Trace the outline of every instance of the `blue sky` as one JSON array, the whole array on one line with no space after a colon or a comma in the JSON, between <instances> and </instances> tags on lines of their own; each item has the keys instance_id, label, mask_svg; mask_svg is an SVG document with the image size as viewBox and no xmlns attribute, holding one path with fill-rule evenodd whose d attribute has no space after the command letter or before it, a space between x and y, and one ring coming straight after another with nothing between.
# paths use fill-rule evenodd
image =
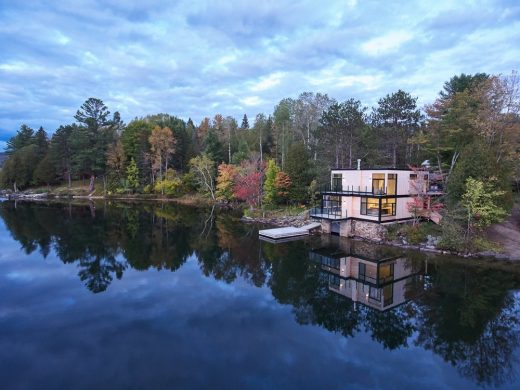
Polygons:
<instances>
[{"instance_id":1,"label":"blue sky","mask_svg":"<svg viewBox=\"0 0 520 390\"><path fill-rule=\"evenodd\" d=\"M520 3L516 1L383 1L329 0L325 2L272 0L252 1L64 0L60 1L2 0L0 8L0 148L23 122L36 128L42 124L50 133L61 124L72 123L75 111L89 97L101 98L112 112L119 111L126 123L136 116L164 112L186 119L191 116L197 124L204 117L219 113L240 119L245 112L251 121L258 112L272 113L274 107L283 97L296 97L303 91L322 92L340 101L354 96L370 108L381 97L400 88L418 97L421 106L434 100L444 82L455 74L483 72L494 74L506 73L519 68L520 48Z\"/></svg>"}]
</instances>

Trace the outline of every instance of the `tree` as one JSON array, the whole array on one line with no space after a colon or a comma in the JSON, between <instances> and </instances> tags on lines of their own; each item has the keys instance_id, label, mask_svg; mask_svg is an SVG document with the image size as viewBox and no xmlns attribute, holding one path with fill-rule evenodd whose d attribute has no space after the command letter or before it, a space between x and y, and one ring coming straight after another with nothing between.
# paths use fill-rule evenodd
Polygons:
<instances>
[{"instance_id":1,"label":"tree","mask_svg":"<svg viewBox=\"0 0 520 390\"><path fill-rule=\"evenodd\" d=\"M110 112L104 104L102 100L95 98L88 98L82 105L74 117L78 123L98 132L103 126L110 124L110 120L108 119Z\"/></svg>"},{"instance_id":2,"label":"tree","mask_svg":"<svg viewBox=\"0 0 520 390\"><path fill-rule=\"evenodd\" d=\"M257 161L244 161L241 166L235 184L235 195L237 199L245 201L251 208L260 205L262 188L262 171Z\"/></svg>"},{"instance_id":3,"label":"tree","mask_svg":"<svg viewBox=\"0 0 520 390\"><path fill-rule=\"evenodd\" d=\"M213 129L210 129L207 134L205 141L205 146L204 153L207 154L210 159L218 163L222 162L224 160L223 156L222 145Z\"/></svg>"},{"instance_id":4,"label":"tree","mask_svg":"<svg viewBox=\"0 0 520 390\"><path fill-rule=\"evenodd\" d=\"M10 154L1 171L1 182L6 186L10 186L12 185L15 192L19 189L27 186L33 183L33 173L38 161L36 153L36 145L30 144L19 149L15 152Z\"/></svg>"},{"instance_id":5,"label":"tree","mask_svg":"<svg viewBox=\"0 0 520 390\"><path fill-rule=\"evenodd\" d=\"M281 169L285 169L285 161L288 149L292 139L291 129L292 127L292 108L294 105L294 99L282 99L275 108L273 116L274 120L275 143L276 149L275 154L281 164Z\"/></svg>"},{"instance_id":6,"label":"tree","mask_svg":"<svg viewBox=\"0 0 520 390\"><path fill-rule=\"evenodd\" d=\"M134 159L132 158L126 170L126 176L127 184L128 188L134 191L139 187L139 171L136 163Z\"/></svg>"},{"instance_id":7,"label":"tree","mask_svg":"<svg viewBox=\"0 0 520 390\"><path fill-rule=\"evenodd\" d=\"M482 73L477 73L474 75L467 75L463 73L459 76L454 76L448 81L444 83L443 90L439 94L442 99L450 99L456 94L475 87L480 83L485 80L489 78L489 75Z\"/></svg>"},{"instance_id":8,"label":"tree","mask_svg":"<svg viewBox=\"0 0 520 390\"><path fill-rule=\"evenodd\" d=\"M56 180L56 171L55 166L52 161L50 155L46 155L36 166L33 175L35 183L43 183L49 185Z\"/></svg>"},{"instance_id":9,"label":"tree","mask_svg":"<svg viewBox=\"0 0 520 390\"><path fill-rule=\"evenodd\" d=\"M423 218L431 218L433 213L439 212L444 206L435 198L428 194L427 184L425 181L425 174L428 179L428 175L426 171L411 167L415 174L415 180L410 180L410 193L412 197L410 201L406 204L408 211L412 214L413 220L413 226L417 227L422 217Z\"/></svg>"},{"instance_id":10,"label":"tree","mask_svg":"<svg viewBox=\"0 0 520 390\"><path fill-rule=\"evenodd\" d=\"M278 171L276 176L274 186L276 193L276 198L278 202L287 202L289 198L290 190L292 182L288 174L282 171Z\"/></svg>"},{"instance_id":11,"label":"tree","mask_svg":"<svg viewBox=\"0 0 520 390\"><path fill-rule=\"evenodd\" d=\"M181 119L168 114L161 113L161 114L150 115L145 117L144 120L158 126L163 127L161 128L167 127L170 129L175 140L175 152L170 159L170 165L178 170L185 170L190 157L191 149L191 138L187 131L186 123Z\"/></svg>"},{"instance_id":12,"label":"tree","mask_svg":"<svg viewBox=\"0 0 520 390\"><path fill-rule=\"evenodd\" d=\"M265 180L263 188L263 200L265 205L272 205L276 202L277 194L277 190L275 186L275 181L280 170L276 163L273 159L270 159L267 164L265 175Z\"/></svg>"},{"instance_id":13,"label":"tree","mask_svg":"<svg viewBox=\"0 0 520 390\"><path fill-rule=\"evenodd\" d=\"M503 192L501 199L502 203L508 208L512 205L511 192L511 174L509 164L497 163L493 148L481 140L476 140L462 148L460 153L460 157L449 178L447 187L447 199L452 207L457 204L466 190L466 182L470 178L484 182L488 182L495 178L495 189Z\"/></svg>"},{"instance_id":14,"label":"tree","mask_svg":"<svg viewBox=\"0 0 520 390\"><path fill-rule=\"evenodd\" d=\"M246 140L242 139L239 142L238 148L237 152L234 153L232 159L233 164L239 164L243 161L249 158L251 153L250 152L248 144Z\"/></svg>"},{"instance_id":15,"label":"tree","mask_svg":"<svg viewBox=\"0 0 520 390\"><path fill-rule=\"evenodd\" d=\"M40 127L34 136L34 143L36 144L37 150L37 154L38 160L42 160L45 156L47 153L49 145L49 142L47 134L43 127Z\"/></svg>"},{"instance_id":16,"label":"tree","mask_svg":"<svg viewBox=\"0 0 520 390\"><path fill-rule=\"evenodd\" d=\"M74 125L61 126L56 130L51 139L49 150L50 157L56 168L56 172L66 178L69 188L71 187L72 169L72 143L71 138L72 134L76 132L77 124L72 124Z\"/></svg>"},{"instance_id":17,"label":"tree","mask_svg":"<svg viewBox=\"0 0 520 390\"><path fill-rule=\"evenodd\" d=\"M412 97L409 93L399 90L397 92L388 95L378 101L378 106L373 109L372 118L373 125L377 127L382 133L380 149L387 149L393 167L397 167L397 163L405 164L410 162L410 149L406 147L408 138L412 137L418 128L421 115L416 105L417 98Z\"/></svg>"},{"instance_id":18,"label":"tree","mask_svg":"<svg viewBox=\"0 0 520 390\"><path fill-rule=\"evenodd\" d=\"M192 172L199 187L203 192L210 195L213 200L217 199L216 198L215 191L215 164L213 160L206 154L201 155L193 158L190 161L191 172Z\"/></svg>"},{"instance_id":19,"label":"tree","mask_svg":"<svg viewBox=\"0 0 520 390\"><path fill-rule=\"evenodd\" d=\"M465 193L462 195L461 204L466 211L466 216L467 228L466 232L467 236L471 236L475 228L480 229L490 225L490 224L501 221L506 216L506 212L504 208L500 206L500 198L505 192L496 190L495 184L496 180L491 180L485 183L481 181L472 178L468 178L465 184Z\"/></svg>"},{"instance_id":20,"label":"tree","mask_svg":"<svg viewBox=\"0 0 520 390\"><path fill-rule=\"evenodd\" d=\"M106 159L106 163L108 172L107 173L110 179L110 182L116 186L120 185L122 180L125 176L125 170L126 158L121 140L119 140L110 146L107 152Z\"/></svg>"},{"instance_id":21,"label":"tree","mask_svg":"<svg viewBox=\"0 0 520 390\"><path fill-rule=\"evenodd\" d=\"M333 102L323 114L320 123L319 135L321 147L324 157L328 157L332 163L329 168L334 167L338 168L343 167L352 168L352 164L354 156L357 152L357 145L362 129L365 125L365 109L359 100L350 99L342 103ZM330 157L330 152L334 153Z\"/></svg>"},{"instance_id":22,"label":"tree","mask_svg":"<svg viewBox=\"0 0 520 390\"><path fill-rule=\"evenodd\" d=\"M239 127L243 130L245 130L249 129L249 124L248 119L246 114L245 113L242 120L241 127Z\"/></svg>"},{"instance_id":23,"label":"tree","mask_svg":"<svg viewBox=\"0 0 520 390\"><path fill-rule=\"evenodd\" d=\"M306 202L308 199L308 187L313 178L312 169L307 148L301 143L295 143L290 148L288 152L285 172L288 174L292 181L292 185L290 191L290 200L297 202Z\"/></svg>"},{"instance_id":24,"label":"tree","mask_svg":"<svg viewBox=\"0 0 520 390\"><path fill-rule=\"evenodd\" d=\"M163 176L163 172L166 172L168 168L168 161L175 151L176 140L173 136L172 131L167 127L162 128L159 126L155 126L149 138L151 152L152 168L152 172L154 172L153 179L159 172L159 180L162 180Z\"/></svg>"},{"instance_id":25,"label":"tree","mask_svg":"<svg viewBox=\"0 0 520 390\"><path fill-rule=\"evenodd\" d=\"M127 160L133 159L137 162L142 156L142 154L148 153L150 148L148 140L154 127L151 123L143 119L135 119L126 126L121 135L121 139Z\"/></svg>"},{"instance_id":26,"label":"tree","mask_svg":"<svg viewBox=\"0 0 520 390\"><path fill-rule=\"evenodd\" d=\"M108 147L115 139L114 122L109 119L110 112L101 100L96 98L89 98L82 105L74 117L79 124L72 139L71 145L73 149L72 160L79 172L84 172L90 176L89 192L93 191L95 175L104 173L105 169L105 158Z\"/></svg>"},{"instance_id":27,"label":"tree","mask_svg":"<svg viewBox=\"0 0 520 390\"><path fill-rule=\"evenodd\" d=\"M20 149L33 143L34 139L34 130L28 126L24 124L22 124L16 135L7 141L5 150L9 154L13 153Z\"/></svg>"},{"instance_id":28,"label":"tree","mask_svg":"<svg viewBox=\"0 0 520 390\"><path fill-rule=\"evenodd\" d=\"M317 159L317 148L320 140L317 136L318 127L319 127L323 112L327 110L334 101L324 94L308 92L304 92L297 99L292 107L294 118L294 131L307 148L315 160Z\"/></svg>"},{"instance_id":29,"label":"tree","mask_svg":"<svg viewBox=\"0 0 520 390\"><path fill-rule=\"evenodd\" d=\"M216 193L216 199L220 201L226 201L228 202L234 200L234 187L236 178L238 173L236 165L222 163L218 167L218 171Z\"/></svg>"}]
</instances>

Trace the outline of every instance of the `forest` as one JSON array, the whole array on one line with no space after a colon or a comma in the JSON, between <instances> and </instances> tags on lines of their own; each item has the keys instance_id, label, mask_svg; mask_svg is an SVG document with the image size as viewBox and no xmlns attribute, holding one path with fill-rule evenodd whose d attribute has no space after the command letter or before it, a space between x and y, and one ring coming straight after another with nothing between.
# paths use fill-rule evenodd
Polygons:
<instances>
[{"instance_id":1,"label":"forest","mask_svg":"<svg viewBox=\"0 0 520 390\"><path fill-rule=\"evenodd\" d=\"M329 181L330 168L355 168L357 159L361 159L362 168L387 167L416 167L426 160L442 177L445 194L443 204L447 210L464 209L463 216L471 226L477 228L503 218L513 202L513 193L520 186L520 99L518 74L513 71L510 75L460 74L446 81L436 100L424 107L417 107L417 98L402 90L384 96L370 109L354 98L338 101L322 93L305 92L296 98L283 98L270 114L258 113L252 122L246 115L238 119L220 114L204 118L197 126L190 118L186 121L170 114L160 113L137 118L125 123L118 112L111 113L102 100L89 97L78 110L73 122L61 126L50 134L42 127L35 130L24 124L6 144L7 158L0 173L0 186L15 191L40 186L71 185L75 179L89 182L88 193L108 196L122 194L155 194L166 197L177 197L197 193L219 202L245 202L248 206L267 208L287 204L312 204L319 186Z\"/></svg>"}]
</instances>

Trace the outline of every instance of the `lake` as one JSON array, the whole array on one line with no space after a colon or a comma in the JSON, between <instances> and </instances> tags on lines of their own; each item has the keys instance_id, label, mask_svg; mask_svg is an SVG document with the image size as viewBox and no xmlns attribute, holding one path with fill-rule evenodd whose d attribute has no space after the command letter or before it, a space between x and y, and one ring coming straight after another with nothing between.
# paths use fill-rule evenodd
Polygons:
<instances>
[{"instance_id":1,"label":"lake","mask_svg":"<svg viewBox=\"0 0 520 390\"><path fill-rule=\"evenodd\" d=\"M4 389L49 388L255 388L330 388L462 389L482 387L520 389L519 357L520 271L517 265L429 255L326 235L276 245L258 239L258 226L242 223L234 213L171 204L106 202L38 203L5 201L0 203L0 386Z\"/></svg>"}]
</instances>

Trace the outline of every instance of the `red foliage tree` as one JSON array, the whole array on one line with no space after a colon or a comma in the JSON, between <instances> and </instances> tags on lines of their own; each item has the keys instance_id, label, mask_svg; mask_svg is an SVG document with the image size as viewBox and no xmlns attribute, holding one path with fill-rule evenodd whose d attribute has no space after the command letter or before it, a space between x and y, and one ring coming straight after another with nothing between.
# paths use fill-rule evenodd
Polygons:
<instances>
[{"instance_id":1,"label":"red foliage tree","mask_svg":"<svg viewBox=\"0 0 520 390\"><path fill-rule=\"evenodd\" d=\"M262 192L263 166L257 161L244 161L241 165L238 176L236 176L234 190L234 196L238 199L244 201L252 208L259 205L261 200Z\"/></svg>"},{"instance_id":2,"label":"red foliage tree","mask_svg":"<svg viewBox=\"0 0 520 390\"><path fill-rule=\"evenodd\" d=\"M258 171L254 171L238 176L238 177L235 183L235 197L240 200L242 200L252 207L259 205L261 197L262 179L262 173Z\"/></svg>"}]
</instances>

